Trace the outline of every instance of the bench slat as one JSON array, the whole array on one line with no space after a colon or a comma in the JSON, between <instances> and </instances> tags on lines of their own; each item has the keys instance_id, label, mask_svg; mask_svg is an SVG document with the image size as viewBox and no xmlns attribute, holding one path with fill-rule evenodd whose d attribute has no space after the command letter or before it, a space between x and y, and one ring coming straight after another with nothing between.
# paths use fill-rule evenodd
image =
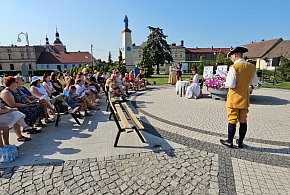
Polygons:
<instances>
[{"instance_id":1,"label":"bench slat","mask_svg":"<svg viewBox=\"0 0 290 195\"><path fill-rule=\"evenodd\" d=\"M118 115L125 129L131 129L131 126L128 121L123 112L122 107L121 109L120 105L116 104L115 107Z\"/></svg>"},{"instance_id":2,"label":"bench slat","mask_svg":"<svg viewBox=\"0 0 290 195\"><path fill-rule=\"evenodd\" d=\"M120 104L122 104L122 105L126 110L130 116L133 120L136 125L137 125L139 131L140 130L144 130L144 127L137 118L136 116L128 105L124 102Z\"/></svg>"}]
</instances>

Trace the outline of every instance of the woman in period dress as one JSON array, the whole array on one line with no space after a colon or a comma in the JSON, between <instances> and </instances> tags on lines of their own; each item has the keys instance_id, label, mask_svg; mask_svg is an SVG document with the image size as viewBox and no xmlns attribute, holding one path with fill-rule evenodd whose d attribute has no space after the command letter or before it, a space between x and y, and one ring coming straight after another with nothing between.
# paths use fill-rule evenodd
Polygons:
<instances>
[{"instance_id":1,"label":"woman in period dress","mask_svg":"<svg viewBox=\"0 0 290 195\"><path fill-rule=\"evenodd\" d=\"M197 70L195 67L192 71L193 76L192 80L192 84L188 87L187 86L186 96L188 99L192 98L197 99L197 98L200 94L200 90L199 77L197 71Z\"/></svg>"},{"instance_id":2,"label":"woman in period dress","mask_svg":"<svg viewBox=\"0 0 290 195\"><path fill-rule=\"evenodd\" d=\"M174 85L176 84L176 73L175 69L174 64L171 64L169 68L169 72L170 70L169 74L168 83Z\"/></svg>"}]
</instances>

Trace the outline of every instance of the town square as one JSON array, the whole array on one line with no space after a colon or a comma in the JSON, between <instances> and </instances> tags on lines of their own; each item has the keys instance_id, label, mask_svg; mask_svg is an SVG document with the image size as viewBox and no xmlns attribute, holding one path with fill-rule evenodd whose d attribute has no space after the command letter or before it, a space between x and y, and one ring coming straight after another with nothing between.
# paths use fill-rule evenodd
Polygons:
<instances>
[{"instance_id":1,"label":"town square","mask_svg":"<svg viewBox=\"0 0 290 195\"><path fill-rule=\"evenodd\" d=\"M206 2L196 2L186 1L187 7L176 2L165 2L143 1L138 5L127 0L122 3L111 0L107 2L81 1L46 2L47 9L56 8L66 13L61 17L51 12L45 14L33 0L29 0L21 9L16 2L6 2L1 15L3 19L11 6L18 10L28 9L26 17L33 20L14 23L16 17L22 17L18 13L2 23L4 27L0 35L0 194L184 194L255 194L290 194L290 28L285 25L289 20L284 13L288 4L278 10L275 6L280 2L252 3L252 8L247 7L248 0L242 1L238 7L230 1L212 3L205 8ZM221 12L219 21L213 20L217 6ZM235 9L245 9L245 16L235 15ZM261 28L253 24L266 22L270 26ZM272 9L272 15L258 11ZM191 11L190 5L200 8ZM72 15L78 11L81 16ZM188 18L185 23L180 18ZM204 24L213 21L209 26ZM95 11L94 6L100 10Z\"/></svg>"}]
</instances>

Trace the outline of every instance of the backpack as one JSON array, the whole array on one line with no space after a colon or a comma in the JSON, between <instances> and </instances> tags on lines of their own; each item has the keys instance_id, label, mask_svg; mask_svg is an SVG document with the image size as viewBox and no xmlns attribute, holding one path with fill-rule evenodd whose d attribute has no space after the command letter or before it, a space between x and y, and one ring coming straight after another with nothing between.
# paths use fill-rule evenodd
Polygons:
<instances>
[{"instance_id":1,"label":"backpack","mask_svg":"<svg viewBox=\"0 0 290 195\"><path fill-rule=\"evenodd\" d=\"M63 102L61 100L57 99L54 104L55 108L58 114L59 113L64 113L68 111L68 106L63 104Z\"/></svg>"}]
</instances>

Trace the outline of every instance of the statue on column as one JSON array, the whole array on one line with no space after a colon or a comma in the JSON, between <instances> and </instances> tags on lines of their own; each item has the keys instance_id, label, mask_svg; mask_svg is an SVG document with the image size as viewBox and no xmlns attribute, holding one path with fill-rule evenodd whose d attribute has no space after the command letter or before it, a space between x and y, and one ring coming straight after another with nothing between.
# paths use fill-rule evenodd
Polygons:
<instances>
[{"instance_id":1,"label":"statue on column","mask_svg":"<svg viewBox=\"0 0 290 195\"><path fill-rule=\"evenodd\" d=\"M128 28L128 18L126 14L125 17L124 21L125 25L125 29Z\"/></svg>"}]
</instances>

